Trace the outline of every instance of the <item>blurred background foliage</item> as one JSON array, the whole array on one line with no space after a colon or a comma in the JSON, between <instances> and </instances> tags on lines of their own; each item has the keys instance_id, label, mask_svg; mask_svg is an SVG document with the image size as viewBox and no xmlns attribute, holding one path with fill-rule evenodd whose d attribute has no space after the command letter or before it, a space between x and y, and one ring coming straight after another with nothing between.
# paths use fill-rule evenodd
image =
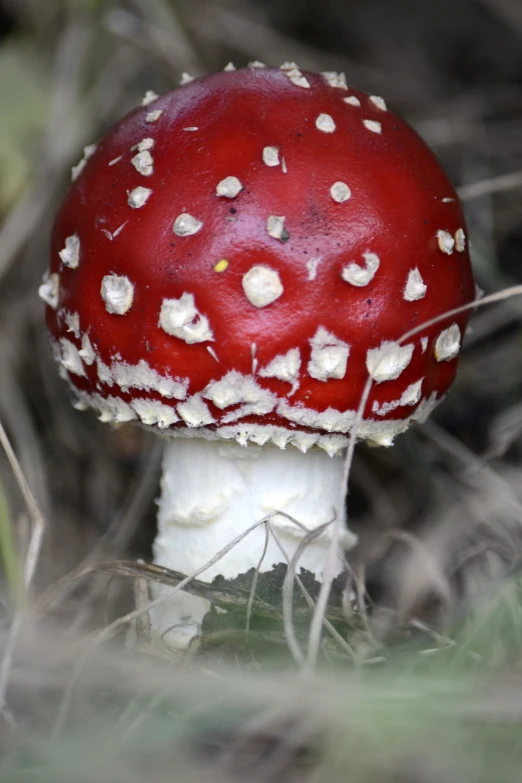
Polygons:
<instances>
[{"instance_id":1,"label":"blurred background foliage","mask_svg":"<svg viewBox=\"0 0 522 783\"><path fill-rule=\"evenodd\" d=\"M248 713L285 706L277 740L257 729L239 743L242 687L230 684L226 665L214 648L204 656L204 675L195 690L195 705L213 704L195 759L177 755L187 711L178 674L159 709L156 704L164 671L134 658L95 654L79 684L70 685L85 633L93 633L132 606L131 581L91 572L77 587L62 589L48 625L40 623L24 637L12 680L13 701L3 713L0 747L10 747L0 774L1 780L141 780L166 780L171 763L181 764L183 779L204 781L209 774L251 779L259 756L277 761L259 779L308 775L323 747L330 748L320 779L362 781L520 780L522 610L518 571L522 548L522 339L520 299L476 311L467 335L457 384L428 424L399 438L393 450L358 447L351 478L347 510L362 542L351 556L360 598L349 636L357 664L356 673L344 671L342 685L325 685L320 697L291 680L275 687L250 680ZM112 429L73 409L49 353L37 289L46 268L51 222L84 146L95 141L151 88L159 93L176 87L184 70L196 75L258 59L273 67L291 59L304 69L345 71L349 83L384 97L391 108L404 116L436 151L459 190L466 209L477 282L488 293L522 280L522 2L518 0L0 0L0 416L48 525L36 580L38 594L76 566L125 557L150 559L160 458L159 444L136 427ZM26 507L2 452L0 456L0 536L5 591L0 595L0 640L7 633L20 592L21 570L31 527ZM65 714L73 714L72 735L58 747L39 736L42 725L58 725ZM303 699L318 721L292 733L294 715L287 712L303 689ZM151 766L151 723L162 725L162 764ZM230 730L219 726L224 691L230 688L234 716ZM99 737L116 721L122 743L105 748ZM249 647L233 652L254 671L260 662ZM111 678L124 680L120 693L111 693ZM92 765L92 742L101 753L98 767ZM102 726L93 719L101 713L109 717ZM69 693L69 712L59 712Z\"/></svg>"}]
</instances>

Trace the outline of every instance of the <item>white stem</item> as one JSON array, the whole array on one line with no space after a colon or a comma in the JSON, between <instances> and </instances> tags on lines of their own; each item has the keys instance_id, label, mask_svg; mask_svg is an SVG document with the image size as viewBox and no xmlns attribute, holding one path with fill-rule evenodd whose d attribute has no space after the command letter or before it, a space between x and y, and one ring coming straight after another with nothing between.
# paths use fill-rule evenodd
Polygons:
<instances>
[{"instance_id":1,"label":"white stem","mask_svg":"<svg viewBox=\"0 0 522 783\"><path fill-rule=\"evenodd\" d=\"M167 442L164 454L158 517L158 534L154 544L154 562L188 575L203 565L244 530L270 513L280 511L294 518L309 531L333 519L343 472L343 457L330 457L321 449L312 449L305 454L293 449L283 451L273 445L259 446L198 439L173 438ZM169 632L169 643L177 647L185 645L196 632L209 607L207 599L180 593L155 609L152 619L155 630L161 634L175 625L179 627ZM210 582L218 575L232 579L258 566L265 544L265 530L261 526L250 533L217 563L199 577ZM325 532L304 551L298 566L312 572L319 582L322 578L330 536ZM290 559L306 532L285 517L275 516L270 523ZM286 561L271 536L260 570L265 572ZM355 544L355 538L345 527L345 547ZM336 573L342 571L342 561L339 555Z\"/></svg>"}]
</instances>

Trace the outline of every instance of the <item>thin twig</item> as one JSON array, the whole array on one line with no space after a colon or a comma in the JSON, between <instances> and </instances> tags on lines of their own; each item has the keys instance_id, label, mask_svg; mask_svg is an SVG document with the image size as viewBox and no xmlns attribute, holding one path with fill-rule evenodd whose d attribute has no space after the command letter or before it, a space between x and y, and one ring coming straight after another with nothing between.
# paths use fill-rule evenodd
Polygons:
<instances>
[{"instance_id":1,"label":"thin twig","mask_svg":"<svg viewBox=\"0 0 522 783\"><path fill-rule=\"evenodd\" d=\"M147 613L137 619L135 624L136 646L149 643L151 639L151 628L150 615ZM133 581L133 590L136 607L143 606L150 602L149 585L148 581L143 578L139 578Z\"/></svg>"},{"instance_id":2,"label":"thin twig","mask_svg":"<svg viewBox=\"0 0 522 783\"><path fill-rule=\"evenodd\" d=\"M348 643L339 633L328 619L324 616L323 621L324 626L342 649L355 661L355 656L354 652ZM313 611L315 607L315 603L299 577L295 572L297 564L297 558L294 567L294 578L310 610ZM286 550L282 546L277 536L272 529L273 536L289 567L291 562ZM316 533L316 538L320 533L320 527L310 533ZM334 520L333 519L324 525L332 525Z\"/></svg>"},{"instance_id":3,"label":"thin twig","mask_svg":"<svg viewBox=\"0 0 522 783\"><path fill-rule=\"evenodd\" d=\"M41 165L35 175L31 186L9 213L0 230L0 280L5 276L18 253L23 249L41 221L49 204L56 196L61 185L64 164L69 161L81 142L85 143L89 135L95 132L96 125L110 119L114 110L114 96L123 94L137 72L140 61L135 54L120 50L111 57L84 98L74 106L72 105L58 128L50 127L45 138ZM79 61L86 44L76 48L75 57Z\"/></svg>"},{"instance_id":4,"label":"thin twig","mask_svg":"<svg viewBox=\"0 0 522 783\"><path fill-rule=\"evenodd\" d=\"M110 574L111 576L135 579L144 579L171 587L175 586L188 575L154 564L147 564L134 561L119 560L100 562L76 569L65 576L46 590L38 599L33 607L35 614L51 611L60 599L65 585L69 590L75 582L88 576L98 573ZM228 610L246 610L248 603L248 598L243 592L236 589L219 587L215 588L209 583L194 579L183 588L191 594L205 598L215 605ZM266 618L280 617L271 605L259 598L255 598L253 606L257 614ZM343 615L341 611L330 607L328 613L334 620L343 621Z\"/></svg>"},{"instance_id":5,"label":"thin twig","mask_svg":"<svg viewBox=\"0 0 522 783\"><path fill-rule=\"evenodd\" d=\"M423 434L442 451L451 456L465 466L464 478L471 477L476 473L480 473L487 482L491 484L508 503L518 518L517 522L522 523L522 505L510 483L493 469L487 462L485 458L476 454L462 442L453 436L446 430L432 421L427 421L423 428Z\"/></svg>"},{"instance_id":6,"label":"thin twig","mask_svg":"<svg viewBox=\"0 0 522 783\"><path fill-rule=\"evenodd\" d=\"M384 536L408 545L412 551L416 553L420 560L425 578L431 577L432 583L439 591L439 595L443 597L448 604L451 597L451 592L448 580L445 576L443 570L438 564L436 560L430 553L427 546L418 538L407 530L390 530L385 533Z\"/></svg>"},{"instance_id":7,"label":"thin twig","mask_svg":"<svg viewBox=\"0 0 522 783\"><path fill-rule=\"evenodd\" d=\"M24 582L26 591L29 589L37 566L45 530L45 521L26 479L3 426L0 421L0 443L4 450L30 515L32 526L29 544L25 555ZM22 625L23 609L19 608L16 612L8 634L0 667L0 712L5 708L5 700L14 650Z\"/></svg>"},{"instance_id":8,"label":"thin twig","mask_svg":"<svg viewBox=\"0 0 522 783\"><path fill-rule=\"evenodd\" d=\"M501 290L448 311L425 322L403 334L395 343L400 344L428 328L456 315L487 305L504 301L518 296L522 296L522 285L515 285Z\"/></svg>"},{"instance_id":9,"label":"thin twig","mask_svg":"<svg viewBox=\"0 0 522 783\"><path fill-rule=\"evenodd\" d=\"M101 556L107 557L123 550L141 522L145 510L151 499L152 488L157 486L157 474L159 469L162 446L158 439L154 439L149 449L141 452L137 472L137 478L132 484L132 490L122 506L117 510L106 529L72 572L53 584L39 599L37 608L41 610L48 609L45 602L49 599L53 604L60 600L65 600L74 586L74 580L99 569ZM89 586L89 591L84 597L85 606L97 596L97 588L94 584ZM81 620L79 613L75 620Z\"/></svg>"},{"instance_id":10,"label":"thin twig","mask_svg":"<svg viewBox=\"0 0 522 783\"><path fill-rule=\"evenodd\" d=\"M514 189L522 187L522 171L515 171L507 174L489 178L465 185L460 186L457 191L461 199L467 201L496 193Z\"/></svg>"},{"instance_id":11,"label":"thin twig","mask_svg":"<svg viewBox=\"0 0 522 783\"><path fill-rule=\"evenodd\" d=\"M144 32L156 56L159 56L172 67L182 70L199 73L204 73L204 65L201 57L191 41L179 19L173 3L162 0L131 0L132 4L139 10Z\"/></svg>"},{"instance_id":12,"label":"thin twig","mask_svg":"<svg viewBox=\"0 0 522 783\"><path fill-rule=\"evenodd\" d=\"M338 503L336 519L332 527L332 537L328 551L323 583L320 590L313 619L310 627L307 659L303 671L304 676L310 676L315 669L320 643L322 622L325 612L335 572L335 564L340 540L343 517L342 511L356 444L358 430L363 419L364 413L373 383L373 377L369 374L361 396L355 420L348 436L348 445L340 490L341 499ZM421 324L403 334L394 344L399 345L430 327L448 319L454 316L485 305L503 301L516 296L522 296L522 285L517 285L497 292L448 311ZM383 362L386 358L384 354L379 361Z\"/></svg>"},{"instance_id":13,"label":"thin twig","mask_svg":"<svg viewBox=\"0 0 522 783\"><path fill-rule=\"evenodd\" d=\"M294 583L297 577L296 570L297 565L303 553L310 543L317 537L322 534L333 521L333 520L313 530L309 531L299 544L287 566L287 571L283 582L282 591L282 602L283 610L284 630L289 648L294 660L300 667L305 663L305 657L297 640L293 625L293 593Z\"/></svg>"},{"instance_id":14,"label":"thin twig","mask_svg":"<svg viewBox=\"0 0 522 783\"><path fill-rule=\"evenodd\" d=\"M75 111L81 71L85 54L89 49L92 31L85 23L74 19L65 28L57 44L51 70L52 76L51 93L49 99L50 108L47 127L44 134L41 153L42 165L34 178L33 185L18 202L4 222L0 235L0 279L5 275L16 255L24 245L43 216L49 202L49 191L54 192L60 183L63 165L77 145L78 139L82 132L82 123Z\"/></svg>"},{"instance_id":15,"label":"thin twig","mask_svg":"<svg viewBox=\"0 0 522 783\"><path fill-rule=\"evenodd\" d=\"M97 647L114 636L123 626L127 625L164 602L170 599L181 590L195 578L210 568L227 554L254 530L266 523L280 512L271 512L262 519L250 526L224 547L206 563L182 580L170 591L166 591L148 604L138 608L123 616L118 618L105 628L95 637L81 656L65 689L64 695L52 733L53 738L62 732L72 696L72 690L88 659Z\"/></svg>"},{"instance_id":16,"label":"thin twig","mask_svg":"<svg viewBox=\"0 0 522 783\"><path fill-rule=\"evenodd\" d=\"M34 496L26 480L22 469L8 438L4 428L0 420L0 445L3 447L29 513L32 523L32 530L28 548L25 556L24 583L27 590L32 582L40 552L45 528L45 521Z\"/></svg>"},{"instance_id":17,"label":"thin twig","mask_svg":"<svg viewBox=\"0 0 522 783\"><path fill-rule=\"evenodd\" d=\"M247 607L245 629L247 633L250 631L250 624L252 609L256 592L257 584L260 571L267 552L270 536L270 530L269 523L265 523L265 543L261 557L255 571L251 586Z\"/></svg>"},{"instance_id":18,"label":"thin twig","mask_svg":"<svg viewBox=\"0 0 522 783\"><path fill-rule=\"evenodd\" d=\"M373 379L369 376L361 397L353 426L349 434L348 446L344 462L343 471L339 492L336 515L332 528L332 538L329 546L323 579L309 633L307 658L303 670L303 675L309 677L314 671L320 646L321 630L335 573L336 561L340 547L341 533L344 517L343 511L350 473L353 460L358 430L362 421L372 385Z\"/></svg>"}]
</instances>

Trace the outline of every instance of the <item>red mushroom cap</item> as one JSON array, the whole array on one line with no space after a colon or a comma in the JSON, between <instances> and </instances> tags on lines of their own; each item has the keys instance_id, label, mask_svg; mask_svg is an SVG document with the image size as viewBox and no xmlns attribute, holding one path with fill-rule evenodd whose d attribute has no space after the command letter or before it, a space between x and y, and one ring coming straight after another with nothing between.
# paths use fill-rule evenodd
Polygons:
<instances>
[{"instance_id":1,"label":"red mushroom cap","mask_svg":"<svg viewBox=\"0 0 522 783\"><path fill-rule=\"evenodd\" d=\"M369 371L375 380L358 436L387 444L413 420L423 419L453 381L467 313L430 327L404 345L394 344L405 331L475 298L462 210L455 191L433 153L406 123L387 109L383 100L346 86L343 74L304 74L290 63L279 69L230 70L195 80L159 98L148 92L142 105L116 125L73 171L74 181L54 224L50 270L39 292L47 303L47 325L64 373L74 388L81 406L94 406L105 420L135 420L179 434L293 444L304 450L316 442L333 452L346 442Z\"/></svg>"}]
</instances>

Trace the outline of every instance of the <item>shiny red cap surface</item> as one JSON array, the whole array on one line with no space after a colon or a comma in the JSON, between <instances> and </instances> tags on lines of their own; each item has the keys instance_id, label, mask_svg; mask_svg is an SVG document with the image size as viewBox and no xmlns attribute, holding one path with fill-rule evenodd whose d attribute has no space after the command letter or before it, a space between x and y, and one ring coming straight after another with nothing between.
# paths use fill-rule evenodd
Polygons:
<instances>
[{"instance_id":1,"label":"shiny red cap surface","mask_svg":"<svg viewBox=\"0 0 522 783\"><path fill-rule=\"evenodd\" d=\"M475 298L463 214L454 189L435 156L409 125L388 109L383 100L346 86L340 75L254 68L202 77L159 98L153 96L114 127L86 157L60 209L53 230L49 277L40 290L47 303L47 325L64 371L83 404L97 408L106 420L137 420L166 429L202 426L209 431L232 426L239 432L259 432L259 427L301 429L309 433L347 433L370 369L375 378L361 435L382 442L390 441L412 416L422 418L453 382L468 313L428 328L401 348L386 345L423 322Z\"/></svg>"}]
</instances>

